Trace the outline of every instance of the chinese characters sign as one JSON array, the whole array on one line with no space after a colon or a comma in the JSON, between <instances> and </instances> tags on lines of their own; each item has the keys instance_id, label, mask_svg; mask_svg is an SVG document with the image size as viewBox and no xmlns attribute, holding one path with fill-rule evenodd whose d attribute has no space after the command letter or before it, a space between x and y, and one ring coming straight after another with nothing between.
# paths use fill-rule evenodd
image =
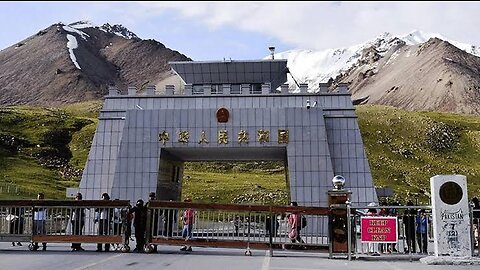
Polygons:
<instances>
[{"instance_id":1,"label":"chinese characters sign","mask_svg":"<svg viewBox=\"0 0 480 270\"><path fill-rule=\"evenodd\" d=\"M222 129L217 131L217 144L226 144L230 144L228 131L226 129ZM256 140L262 144L270 142L270 131L262 129L257 130L257 135ZM176 137L178 143L186 144L190 143L191 135L188 130L180 130L177 134L177 139ZM289 144L289 133L287 129L278 129L278 144ZM250 139L248 131L243 130L238 131L237 144L248 144ZM192 140L199 143L197 144L209 144L209 143L206 131L202 130L199 135L198 139ZM165 130L159 134L159 142L164 146L170 139L170 134Z\"/></svg>"}]
</instances>

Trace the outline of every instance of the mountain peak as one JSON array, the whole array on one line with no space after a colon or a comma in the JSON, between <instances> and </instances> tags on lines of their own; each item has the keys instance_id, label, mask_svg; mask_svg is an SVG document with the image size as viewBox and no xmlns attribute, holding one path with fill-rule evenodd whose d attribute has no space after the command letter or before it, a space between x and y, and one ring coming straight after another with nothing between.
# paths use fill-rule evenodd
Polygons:
<instances>
[{"instance_id":1,"label":"mountain peak","mask_svg":"<svg viewBox=\"0 0 480 270\"><path fill-rule=\"evenodd\" d=\"M98 28L101 30L105 32L110 33L123 37L127 39L139 39L139 38L136 34L132 32L121 24L117 24L111 25L109 23L105 23L105 24Z\"/></svg>"}]
</instances>

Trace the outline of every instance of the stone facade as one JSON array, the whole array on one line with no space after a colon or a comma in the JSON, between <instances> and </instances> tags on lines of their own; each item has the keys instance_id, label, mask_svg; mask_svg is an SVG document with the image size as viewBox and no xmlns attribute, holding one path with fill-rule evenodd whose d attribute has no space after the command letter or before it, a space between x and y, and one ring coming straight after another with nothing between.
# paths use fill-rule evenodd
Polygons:
<instances>
[{"instance_id":1,"label":"stone facade","mask_svg":"<svg viewBox=\"0 0 480 270\"><path fill-rule=\"evenodd\" d=\"M280 84L286 81L286 60L264 60L237 62L177 62L171 64L186 83L184 94L177 94L170 85L163 95L156 95L151 87L142 95L136 93L135 89L130 88L127 95L119 95L117 89L112 88L100 113L99 122L79 189L87 199L98 199L103 192L109 192L112 198L128 199L135 201L140 198L147 199L149 192L156 191L160 199L180 199L183 172L183 162L188 161L229 161L276 160L284 161L286 165L286 175L292 201L297 201L300 205L327 206L327 192L332 186L331 180L337 173L347 178L346 187L352 191L352 202L363 204L377 200L370 171L350 94L344 85L331 92L309 93L304 84L299 93L289 93L287 86ZM229 79L233 80L232 73L236 76L233 84L229 84ZM201 84L203 76L208 84ZM279 86L280 92L272 88ZM185 70L192 73L187 76ZM229 117L224 122L225 114Z\"/></svg>"}]
</instances>

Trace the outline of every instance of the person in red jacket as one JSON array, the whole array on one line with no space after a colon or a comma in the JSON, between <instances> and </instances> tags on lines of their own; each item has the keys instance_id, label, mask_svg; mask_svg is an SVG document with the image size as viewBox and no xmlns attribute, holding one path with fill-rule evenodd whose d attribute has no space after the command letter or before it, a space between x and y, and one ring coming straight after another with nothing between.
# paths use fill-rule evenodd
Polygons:
<instances>
[{"instance_id":1,"label":"person in red jacket","mask_svg":"<svg viewBox=\"0 0 480 270\"><path fill-rule=\"evenodd\" d=\"M191 208L187 208L183 213L182 217L183 223L184 224L182 232L182 237L185 238L185 241L191 240L192 236L193 225L195 221L195 211ZM192 251L192 250L191 246L185 245L181 248L181 251ZM191 202L191 199L188 198L183 201L185 202Z\"/></svg>"},{"instance_id":2,"label":"person in red jacket","mask_svg":"<svg viewBox=\"0 0 480 270\"><path fill-rule=\"evenodd\" d=\"M305 243L301 237L300 232L302 228L302 217L300 213L296 212L295 212L288 215L288 222L290 229L288 235L292 243L297 243L295 242L301 243ZM290 203L290 206L298 206L297 202L294 201Z\"/></svg>"}]
</instances>

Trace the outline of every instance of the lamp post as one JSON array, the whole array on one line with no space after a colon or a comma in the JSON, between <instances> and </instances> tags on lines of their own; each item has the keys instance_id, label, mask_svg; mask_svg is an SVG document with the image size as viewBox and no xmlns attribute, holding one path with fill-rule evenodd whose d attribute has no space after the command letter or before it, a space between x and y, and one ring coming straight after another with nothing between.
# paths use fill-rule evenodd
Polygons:
<instances>
[{"instance_id":1,"label":"lamp post","mask_svg":"<svg viewBox=\"0 0 480 270\"><path fill-rule=\"evenodd\" d=\"M275 47L273 46L269 46L269 48L271 55L271 59L274 60Z\"/></svg>"}]
</instances>

